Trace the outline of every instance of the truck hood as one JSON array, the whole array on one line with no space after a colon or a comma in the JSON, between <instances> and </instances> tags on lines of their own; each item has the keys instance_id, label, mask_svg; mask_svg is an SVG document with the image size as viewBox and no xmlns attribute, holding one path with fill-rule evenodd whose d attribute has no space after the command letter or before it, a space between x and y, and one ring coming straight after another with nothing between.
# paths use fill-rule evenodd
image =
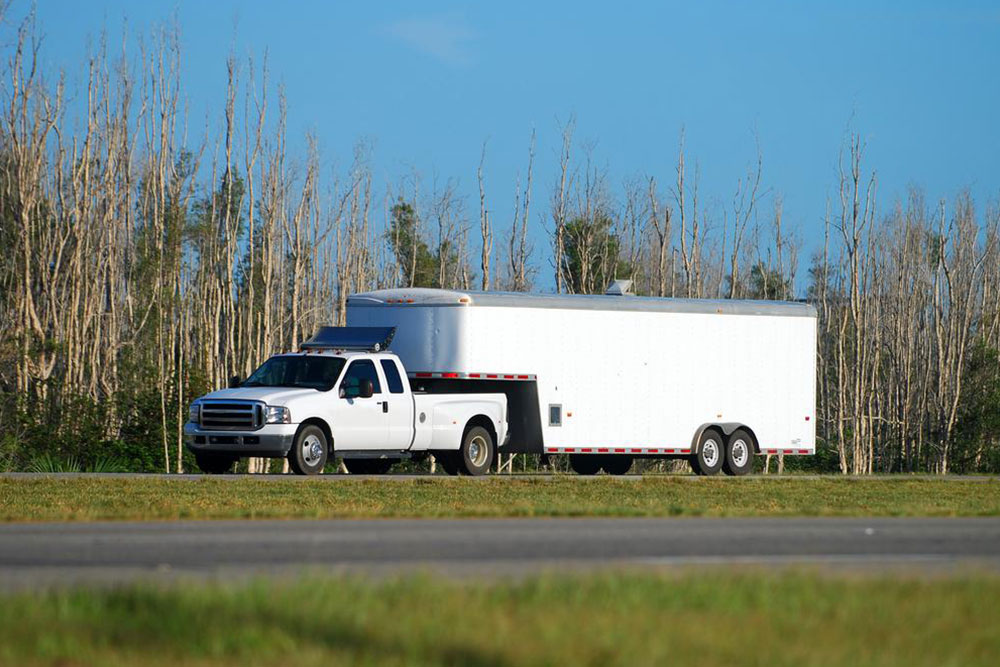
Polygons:
<instances>
[{"instance_id":1,"label":"truck hood","mask_svg":"<svg viewBox=\"0 0 1000 667\"><path fill-rule=\"evenodd\" d=\"M322 393L314 389L271 387L249 387L245 388L235 388L219 390L205 395L199 398L205 399L246 400L259 400L271 405L286 406L298 399L316 396L316 395Z\"/></svg>"}]
</instances>

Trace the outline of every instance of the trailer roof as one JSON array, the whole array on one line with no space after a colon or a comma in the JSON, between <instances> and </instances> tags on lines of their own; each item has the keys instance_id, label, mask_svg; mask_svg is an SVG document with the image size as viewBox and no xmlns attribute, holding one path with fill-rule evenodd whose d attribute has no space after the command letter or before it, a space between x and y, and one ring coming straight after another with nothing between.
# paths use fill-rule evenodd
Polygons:
<instances>
[{"instance_id":1,"label":"trailer roof","mask_svg":"<svg viewBox=\"0 0 1000 667\"><path fill-rule=\"evenodd\" d=\"M778 301L691 299L606 295L568 295L529 293L461 291L430 288L404 288L379 290L348 296L348 305L355 307L371 307L405 305L409 307L475 306L494 307L656 312L780 316L797 317L816 317L816 309L808 303Z\"/></svg>"}]
</instances>

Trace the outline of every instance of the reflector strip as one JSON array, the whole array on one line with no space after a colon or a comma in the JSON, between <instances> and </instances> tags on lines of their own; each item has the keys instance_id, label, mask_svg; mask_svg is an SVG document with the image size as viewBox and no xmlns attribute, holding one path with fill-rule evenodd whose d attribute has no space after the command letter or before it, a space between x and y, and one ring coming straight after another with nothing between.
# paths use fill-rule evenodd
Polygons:
<instances>
[{"instance_id":1,"label":"reflector strip","mask_svg":"<svg viewBox=\"0 0 1000 667\"><path fill-rule=\"evenodd\" d=\"M532 381L537 380L537 376L533 374L505 374L476 372L472 373L452 372L428 372L423 371L407 373L410 377L421 378L462 379L495 379Z\"/></svg>"},{"instance_id":2,"label":"reflector strip","mask_svg":"<svg viewBox=\"0 0 1000 667\"><path fill-rule=\"evenodd\" d=\"M809 454L813 453L812 450L806 449L793 449L771 448L766 449L762 449L760 453L770 455L794 455Z\"/></svg>"},{"instance_id":3,"label":"reflector strip","mask_svg":"<svg viewBox=\"0 0 1000 667\"><path fill-rule=\"evenodd\" d=\"M643 454L690 454L690 449L655 447L627 448L607 448L585 447L546 447L544 451L548 454L589 453L620 453Z\"/></svg>"}]
</instances>

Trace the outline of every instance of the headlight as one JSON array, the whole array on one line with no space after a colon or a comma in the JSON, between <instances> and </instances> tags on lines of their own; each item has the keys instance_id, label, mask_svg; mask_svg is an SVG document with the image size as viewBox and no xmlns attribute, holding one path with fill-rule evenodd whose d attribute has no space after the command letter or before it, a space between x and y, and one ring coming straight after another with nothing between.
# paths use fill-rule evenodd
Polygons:
<instances>
[{"instance_id":1,"label":"headlight","mask_svg":"<svg viewBox=\"0 0 1000 667\"><path fill-rule=\"evenodd\" d=\"M199 423L200 419L200 404L197 402L193 402L189 407L189 421L193 423Z\"/></svg>"},{"instance_id":2,"label":"headlight","mask_svg":"<svg viewBox=\"0 0 1000 667\"><path fill-rule=\"evenodd\" d=\"M288 408L279 406L265 406L265 423L270 424L286 424L291 423L290 412Z\"/></svg>"}]
</instances>

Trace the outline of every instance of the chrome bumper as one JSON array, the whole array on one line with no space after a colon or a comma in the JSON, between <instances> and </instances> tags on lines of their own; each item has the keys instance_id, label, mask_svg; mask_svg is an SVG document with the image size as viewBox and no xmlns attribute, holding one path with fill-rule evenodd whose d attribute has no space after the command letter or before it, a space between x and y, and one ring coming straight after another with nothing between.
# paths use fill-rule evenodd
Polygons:
<instances>
[{"instance_id":1,"label":"chrome bumper","mask_svg":"<svg viewBox=\"0 0 1000 667\"><path fill-rule=\"evenodd\" d=\"M277 457L285 457L292 445L298 424L268 424L255 431L231 431L202 429L196 424L188 422L184 428L184 443L192 452L223 452L248 456Z\"/></svg>"}]
</instances>

